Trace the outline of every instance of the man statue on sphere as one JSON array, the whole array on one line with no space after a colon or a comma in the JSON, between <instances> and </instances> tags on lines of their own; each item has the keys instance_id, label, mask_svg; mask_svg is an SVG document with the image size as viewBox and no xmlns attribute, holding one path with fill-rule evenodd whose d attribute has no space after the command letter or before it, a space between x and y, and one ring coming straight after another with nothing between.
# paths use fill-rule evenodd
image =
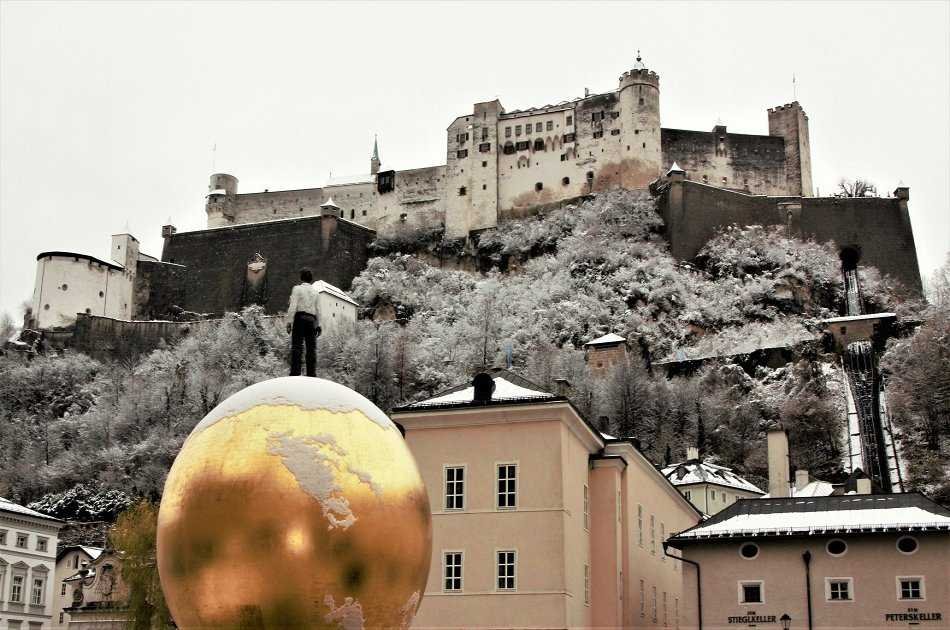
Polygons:
<instances>
[{"instance_id":1,"label":"man statue on sphere","mask_svg":"<svg viewBox=\"0 0 950 630\"><path fill-rule=\"evenodd\" d=\"M322 333L318 318L318 291L313 285L313 274L309 268L303 268L300 272L301 283L295 286L292 290L287 314L293 318L287 325L288 331L291 335L291 376L299 376L301 372L301 365L303 350L306 345L306 376L311 377L316 377L316 337Z\"/></svg>"}]
</instances>

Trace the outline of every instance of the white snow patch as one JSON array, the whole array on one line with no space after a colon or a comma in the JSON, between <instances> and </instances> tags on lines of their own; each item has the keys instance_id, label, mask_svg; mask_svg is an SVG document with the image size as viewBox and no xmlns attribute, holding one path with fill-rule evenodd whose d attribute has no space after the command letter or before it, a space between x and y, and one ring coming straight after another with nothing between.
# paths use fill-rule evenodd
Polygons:
<instances>
[{"instance_id":1,"label":"white snow patch","mask_svg":"<svg viewBox=\"0 0 950 630\"><path fill-rule=\"evenodd\" d=\"M707 462L698 462L673 464L662 469L662 474L667 477L672 484L676 486L687 485L699 483L710 483L762 494L762 490L730 469ZM685 473L681 478L677 470L681 470Z\"/></svg>"},{"instance_id":2,"label":"white snow patch","mask_svg":"<svg viewBox=\"0 0 950 630\"><path fill-rule=\"evenodd\" d=\"M614 333L609 333L607 334L592 340L584 344L586 346L590 346L607 344L618 343L626 341L626 338L623 337Z\"/></svg>"},{"instance_id":3,"label":"white snow patch","mask_svg":"<svg viewBox=\"0 0 950 630\"><path fill-rule=\"evenodd\" d=\"M492 395L492 401L512 399L537 398L554 398L553 394L529 389L515 384L501 377L494 377L495 389ZM464 389L432 398L410 405L410 407L435 405L440 404L474 402L474 385Z\"/></svg>"},{"instance_id":4,"label":"white snow patch","mask_svg":"<svg viewBox=\"0 0 950 630\"><path fill-rule=\"evenodd\" d=\"M325 622L338 622L338 626L344 630L363 630L365 622L361 605L357 600L351 597L346 597L343 602L338 608L335 604L335 598L331 595L327 594L324 598L324 604L331 609L324 617Z\"/></svg>"},{"instance_id":5,"label":"white snow patch","mask_svg":"<svg viewBox=\"0 0 950 630\"><path fill-rule=\"evenodd\" d=\"M253 407L260 405L291 405L310 410L325 409L339 414L358 410L384 429L398 431L386 414L370 401L358 393L344 386L325 379L298 376L271 379L252 385L230 396L211 411L205 417L194 429L191 435L195 435L224 419L237 415Z\"/></svg>"},{"instance_id":6,"label":"white snow patch","mask_svg":"<svg viewBox=\"0 0 950 630\"><path fill-rule=\"evenodd\" d=\"M402 615L401 625L404 630L408 630L415 616L421 598L420 591L415 591L400 609L401 617Z\"/></svg>"},{"instance_id":7,"label":"white snow patch","mask_svg":"<svg viewBox=\"0 0 950 630\"><path fill-rule=\"evenodd\" d=\"M707 525L678 535L683 538L700 538L727 534L731 535L794 531L805 532L816 530L880 527L912 527L923 526L950 527L950 517L927 511L917 507L883 508L818 511L805 511L811 502L802 501L803 512L784 512L760 514L740 514L720 522Z\"/></svg>"}]
</instances>

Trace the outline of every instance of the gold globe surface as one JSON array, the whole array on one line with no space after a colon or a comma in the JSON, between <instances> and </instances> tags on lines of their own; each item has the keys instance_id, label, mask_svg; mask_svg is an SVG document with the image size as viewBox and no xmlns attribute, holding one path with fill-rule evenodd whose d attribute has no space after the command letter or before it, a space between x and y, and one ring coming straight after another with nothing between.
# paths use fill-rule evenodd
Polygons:
<instances>
[{"instance_id":1,"label":"gold globe surface","mask_svg":"<svg viewBox=\"0 0 950 630\"><path fill-rule=\"evenodd\" d=\"M321 379L286 376L250 386L224 401L196 426L177 457L168 476L158 518L157 556L162 588L176 624L182 628L408 628L424 594L431 553L431 523L427 494L414 460L396 426L370 401L342 385Z\"/></svg>"}]
</instances>

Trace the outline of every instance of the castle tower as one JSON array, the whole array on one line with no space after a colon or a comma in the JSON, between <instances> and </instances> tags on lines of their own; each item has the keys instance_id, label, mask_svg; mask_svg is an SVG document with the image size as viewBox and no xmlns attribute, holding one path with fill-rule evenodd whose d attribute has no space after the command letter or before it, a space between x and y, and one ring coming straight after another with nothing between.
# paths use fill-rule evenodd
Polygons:
<instances>
[{"instance_id":1,"label":"castle tower","mask_svg":"<svg viewBox=\"0 0 950 630\"><path fill-rule=\"evenodd\" d=\"M661 137L659 107L659 76L654 72L646 68L638 51L636 62L632 70L624 73L619 80L619 97L622 120L622 128L623 139L621 152L623 165L621 185L626 188L645 188L661 174L662 159L661 152Z\"/></svg>"},{"instance_id":2,"label":"castle tower","mask_svg":"<svg viewBox=\"0 0 950 630\"><path fill-rule=\"evenodd\" d=\"M785 138L786 176L789 195L813 196L811 169L808 118L798 101L778 107L768 109L769 135Z\"/></svg>"},{"instance_id":3,"label":"castle tower","mask_svg":"<svg viewBox=\"0 0 950 630\"><path fill-rule=\"evenodd\" d=\"M232 175L221 173L216 173L211 175L208 188L209 192L206 199L207 226L210 228L223 226L232 223L234 219L233 203L237 194L238 179Z\"/></svg>"},{"instance_id":4,"label":"castle tower","mask_svg":"<svg viewBox=\"0 0 950 630\"><path fill-rule=\"evenodd\" d=\"M370 173L375 176L379 171L381 163L380 158L379 160L378 143L377 139L374 135L374 140L373 153L371 159L371 164Z\"/></svg>"}]
</instances>

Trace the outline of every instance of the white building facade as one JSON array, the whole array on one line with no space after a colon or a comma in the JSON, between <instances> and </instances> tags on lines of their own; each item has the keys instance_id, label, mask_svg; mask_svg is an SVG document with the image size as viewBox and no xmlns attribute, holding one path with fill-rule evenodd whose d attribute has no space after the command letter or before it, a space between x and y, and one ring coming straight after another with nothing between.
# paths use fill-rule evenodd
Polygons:
<instances>
[{"instance_id":1,"label":"white building facade","mask_svg":"<svg viewBox=\"0 0 950 630\"><path fill-rule=\"evenodd\" d=\"M64 522L0 498L0 627L4 630L50 630L58 619L55 605L57 601L54 582L58 533Z\"/></svg>"}]
</instances>

